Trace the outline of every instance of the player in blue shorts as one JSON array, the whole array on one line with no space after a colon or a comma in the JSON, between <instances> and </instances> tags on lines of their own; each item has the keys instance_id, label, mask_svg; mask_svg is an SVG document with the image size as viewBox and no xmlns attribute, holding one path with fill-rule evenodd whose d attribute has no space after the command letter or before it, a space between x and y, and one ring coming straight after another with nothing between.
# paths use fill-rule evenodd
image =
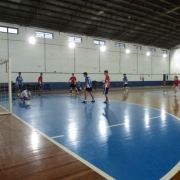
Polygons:
<instances>
[{"instance_id":1,"label":"player in blue shorts","mask_svg":"<svg viewBox=\"0 0 180 180\"><path fill-rule=\"evenodd\" d=\"M23 78L21 76L21 72L19 72L19 75L16 79L16 83L18 87L18 95L19 97L23 86Z\"/></svg>"},{"instance_id":2,"label":"player in blue shorts","mask_svg":"<svg viewBox=\"0 0 180 180\"><path fill-rule=\"evenodd\" d=\"M83 74L85 78L85 87L84 88L85 92L84 97L84 101L81 103L86 103L87 101L86 102L87 98L87 92L89 92L92 98L92 101L90 101L94 103L95 102L94 97L92 93L92 82L90 78L87 73L88 72L84 72Z\"/></svg>"}]
</instances>

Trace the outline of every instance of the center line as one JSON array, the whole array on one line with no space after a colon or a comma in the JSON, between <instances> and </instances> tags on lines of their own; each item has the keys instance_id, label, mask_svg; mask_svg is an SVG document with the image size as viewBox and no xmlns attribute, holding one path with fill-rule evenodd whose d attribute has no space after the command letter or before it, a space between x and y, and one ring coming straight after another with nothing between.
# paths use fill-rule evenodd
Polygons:
<instances>
[{"instance_id":1,"label":"center line","mask_svg":"<svg viewBox=\"0 0 180 180\"><path fill-rule=\"evenodd\" d=\"M126 123L120 123L122 124L117 124L109 126L107 127L112 127L124 125Z\"/></svg>"},{"instance_id":2,"label":"center line","mask_svg":"<svg viewBox=\"0 0 180 180\"><path fill-rule=\"evenodd\" d=\"M63 137L65 135L61 135L57 136L51 137L53 139Z\"/></svg>"},{"instance_id":3,"label":"center line","mask_svg":"<svg viewBox=\"0 0 180 180\"><path fill-rule=\"evenodd\" d=\"M159 116L150 118L148 119L153 119L161 117L162 116Z\"/></svg>"}]
</instances>

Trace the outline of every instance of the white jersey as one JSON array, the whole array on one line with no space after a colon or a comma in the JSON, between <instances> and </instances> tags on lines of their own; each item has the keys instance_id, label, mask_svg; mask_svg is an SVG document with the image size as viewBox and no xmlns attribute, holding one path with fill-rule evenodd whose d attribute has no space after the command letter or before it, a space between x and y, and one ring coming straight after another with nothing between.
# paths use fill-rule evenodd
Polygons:
<instances>
[{"instance_id":1,"label":"white jersey","mask_svg":"<svg viewBox=\"0 0 180 180\"><path fill-rule=\"evenodd\" d=\"M31 96L31 95L30 91L28 94L27 90L24 90L21 94L21 98L27 97L26 98L29 96Z\"/></svg>"}]
</instances>

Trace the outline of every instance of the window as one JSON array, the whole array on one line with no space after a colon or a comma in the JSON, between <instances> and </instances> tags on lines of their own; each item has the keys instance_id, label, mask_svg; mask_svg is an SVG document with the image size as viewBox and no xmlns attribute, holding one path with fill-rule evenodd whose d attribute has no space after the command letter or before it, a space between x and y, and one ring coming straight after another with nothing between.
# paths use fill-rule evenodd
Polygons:
<instances>
[{"instance_id":1,"label":"window","mask_svg":"<svg viewBox=\"0 0 180 180\"><path fill-rule=\"evenodd\" d=\"M142 47L141 46L133 45L133 48L137 50L141 50Z\"/></svg>"},{"instance_id":2,"label":"window","mask_svg":"<svg viewBox=\"0 0 180 180\"><path fill-rule=\"evenodd\" d=\"M105 45L105 41L98 40L94 40L94 44L97 45L103 45L104 46Z\"/></svg>"},{"instance_id":3,"label":"window","mask_svg":"<svg viewBox=\"0 0 180 180\"><path fill-rule=\"evenodd\" d=\"M125 44L121 43L115 43L115 47L124 48L125 48Z\"/></svg>"},{"instance_id":4,"label":"window","mask_svg":"<svg viewBox=\"0 0 180 180\"><path fill-rule=\"evenodd\" d=\"M81 43L82 42L82 38L80 37L71 36L67 36L68 41L70 42L74 42Z\"/></svg>"},{"instance_id":5,"label":"window","mask_svg":"<svg viewBox=\"0 0 180 180\"><path fill-rule=\"evenodd\" d=\"M0 26L0 32L14 34L18 34L18 29L17 28L3 27Z\"/></svg>"},{"instance_id":6,"label":"window","mask_svg":"<svg viewBox=\"0 0 180 180\"><path fill-rule=\"evenodd\" d=\"M7 34L7 28L5 27L0 27L0 32L6 32Z\"/></svg>"},{"instance_id":7,"label":"window","mask_svg":"<svg viewBox=\"0 0 180 180\"><path fill-rule=\"evenodd\" d=\"M36 37L42 38L53 39L53 34L52 33L40 32L36 32Z\"/></svg>"},{"instance_id":8,"label":"window","mask_svg":"<svg viewBox=\"0 0 180 180\"><path fill-rule=\"evenodd\" d=\"M162 54L168 54L168 51L166 50L161 50Z\"/></svg>"},{"instance_id":9,"label":"window","mask_svg":"<svg viewBox=\"0 0 180 180\"><path fill-rule=\"evenodd\" d=\"M18 34L18 30L13 28L8 28L8 33L17 34Z\"/></svg>"},{"instance_id":10,"label":"window","mask_svg":"<svg viewBox=\"0 0 180 180\"><path fill-rule=\"evenodd\" d=\"M149 50L150 52L155 53L156 51L156 49L154 48L149 48Z\"/></svg>"}]
</instances>

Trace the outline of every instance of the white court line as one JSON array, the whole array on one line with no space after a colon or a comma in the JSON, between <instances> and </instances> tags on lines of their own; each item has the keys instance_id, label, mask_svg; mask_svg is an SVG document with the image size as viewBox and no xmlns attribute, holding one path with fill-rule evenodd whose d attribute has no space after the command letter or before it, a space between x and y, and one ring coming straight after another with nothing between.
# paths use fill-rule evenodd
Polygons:
<instances>
[{"instance_id":1,"label":"white court line","mask_svg":"<svg viewBox=\"0 0 180 180\"><path fill-rule=\"evenodd\" d=\"M53 139L57 138L64 137L64 135L60 135L58 136L50 137Z\"/></svg>"},{"instance_id":2,"label":"white court line","mask_svg":"<svg viewBox=\"0 0 180 180\"><path fill-rule=\"evenodd\" d=\"M98 168L84 159L79 156L64 146L54 140L45 134L34 127L26 122L24 120L12 113L12 115L25 124L35 130L40 134L56 145L62 149L66 152L68 153L75 158L80 161L87 166L102 176L108 180L116 180L113 177L109 176L109 175Z\"/></svg>"},{"instance_id":3,"label":"white court line","mask_svg":"<svg viewBox=\"0 0 180 180\"><path fill-rule=\"evenodd\" d=\"M117 124L109 126L107 127L109 128L119 126L126 124L124 123L120 123L122 124ZM148 119L153 119L161 117L162 116L159 116L150 118Z\"/></svg>"},{"instance_id":4,"label":"white court line","mask_svg":"<svg viewBox=\"0 0 180 180\"><path fill-rule=\"evenodd\" d=\"M7 112L1 112L0 115L5 115L8 114L6 115L12 114L8 111L10 110L8 110L2 106L0 104L0 107L6 111Z\"/></svg>"},{"instance_id":5,"label":"white court line","mask_svg":"<svg viewBox=\"0 0 180 180\"><path fill-rule=\"evenodd\" d=\"M163 94L164 92L161 93L159 92L146 92L150 94L162 95L162 93L164 96L164 94ZM176 93L170 92L171 93L167 92L166 93L168 94L165 94L166 95L174 95Z\"/></svg>"},{"instance_id":6,"label":"white court line","mask_svg":"<svg viewBox=\"0 0 180 180\"><path fill-rule=\"evenodd\" d=\"M154 109L159 111L162 112L162 110L149 106L145 105L138 104L126 101L127 102L123 101L119 100L120 101L115 100L111 100L109 101L120 103L131 104L143 107ZM165 113L175 118L180 121L180 118L179 118L176 116L166 111L165 112ZM98 99L103 100L105 99L99 98L95 98Z\"/></svg>"},{"instance_id":7,"label":"white court line","mask_svg":"<svg viewBox=\"0 0 180 180\"><path fill-rule=\"evenodd\" d=\"M180 160L167 174L160 179L161 180L169 180L176 174L177 174L180 169Z\"/></svg>"},{"instance_id":8,"label":"white court line","mask_svg":"<svg viewBox=\"0 0 180 180\"><path fill-rule=\"evenodd\" d=\"M124 125L126 123L120 123L122 124L117 124L109 126L108 127L108 128L113 127Z\"/></svg>"},{"instance_id":9,"label":"white court line","mask_svg":"<svg viewBox=\"0 0 180 180\"><path fill-rule=\"evenodd\" d=\"M161 117L162 116L159 116L150 118L148 119L153 119Z\"/></svg>"}]
</instances>

